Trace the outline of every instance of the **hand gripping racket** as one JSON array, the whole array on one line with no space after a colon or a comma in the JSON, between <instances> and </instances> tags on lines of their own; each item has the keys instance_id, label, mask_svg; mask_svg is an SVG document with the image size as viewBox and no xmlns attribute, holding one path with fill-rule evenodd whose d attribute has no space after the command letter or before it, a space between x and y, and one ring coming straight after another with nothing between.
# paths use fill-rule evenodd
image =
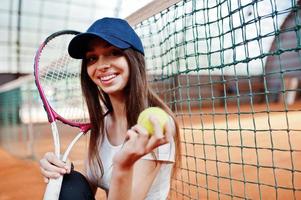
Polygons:
<instances>
[{"instance_id":1,"label":"hand gripping racket","mask_svg":"<svg viewBox=\"0 0 301 200\"><path fill-rule=\"evenodd\" d=\"M34 65L34 72L35 80L44 108L47 113L49 123L51 124L54 146L55 155L60 159L60 142L58 130L56 122L58 120L68 125L79 128L80 132L71 142L67 148L61 159L65 162L71 149L78 139L90 129L88 113L86 105L81 90L80 82L81 60L71 58L67 51L70 40L80 32L69 30L65 30L54 33L47 37L45 41L40 46L35 56ZM44 195L44 200L57 200L59 197L63 176L61 176L57 179L50 179Z\"/></svg>"}]
</instances>

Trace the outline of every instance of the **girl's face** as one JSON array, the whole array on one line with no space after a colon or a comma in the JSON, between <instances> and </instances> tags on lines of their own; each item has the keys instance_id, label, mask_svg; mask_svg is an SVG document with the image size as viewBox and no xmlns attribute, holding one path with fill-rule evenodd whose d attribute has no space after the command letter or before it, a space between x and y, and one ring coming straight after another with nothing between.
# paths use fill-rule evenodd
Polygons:
<instances>
[{"instance_id":1,"label":"girl's face","mask_svg":"<svg viewBox=\"0 0 301 200\"><path fill-rule=\"evenodd\" d=\"M86 53L85 58L87 65L87 72L92 81L106 93L109 95L123 94L121 93L127 84L129 77L129 66L127 61L121 50L100 39L93 39L90 44L87 52Z\"/></svg>"}]
</instances>

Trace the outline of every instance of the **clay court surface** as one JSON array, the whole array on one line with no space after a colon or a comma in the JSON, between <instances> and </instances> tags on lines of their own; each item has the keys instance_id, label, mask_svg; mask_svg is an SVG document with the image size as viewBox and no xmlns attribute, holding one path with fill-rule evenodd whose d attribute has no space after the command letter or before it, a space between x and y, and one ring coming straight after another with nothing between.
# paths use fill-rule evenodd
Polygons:
<instances>
[{"instance_id":1,"label":"clay court surface","mask_svg":"<svg viewBox=\"0 0 301 200\"><path fill-rule=\"evenodd\" d=\"M14 157L2 149L0 149L0 178L1 176L0 183L0 200L13 200L22 199L26 200L35 199L39 199L42 195L44 188L44 184L39 172L39 168L37 162L26 160L21 160Z\"/></svg>"},{"instance_id":2,"label":"clay court surface","mask_svg":"<svg viewBox=\"0 0 301 200\"><path fill-rule=\"evenodd\" d=\"M236 106L228 107L229 116L225 117L225 107L220 107L215 110L209 109L202 110L205 115L200 116L199 110L192 111L190 116L187 111L178 114L179 123L182 129L183 153L183 169L178 175L179 181L174 181L172 185L179 193L171 192L171 199L240 199L245 196L250 199L301 199L301 146L301 133L301 117L300 104L288 108L290 112L283 112L284 108L279 105L271 105L270 110L275 111L268 114L266 106L260 105L253 108L255 114L249 113L253 110L248 106L242 106L239 111ZM30 159L19 159L0 148L0 200L35 199L41 199L43 194L45 185L39 172L38 162ZM35 133L34 151L36 161L47 151L52 150L52 144L49 125L41 124L34 127ZM86 138L82 138L75 148L70 159L75 161L78 169L82 169L82 159L85 153L86 145ZM72 135L64 136L63 147L71 139ZM18 144L11 143L11 148L18 148ZM104 193L100 192L97 197L101 200ZM237 112L243 113L237 116Z\"/></svg>"},{"instance_id":3,"label":"clay court surface","mask_svg":"<svg viewBox=\"0 0 301 200\"><path fill-rule=\"evenodd\" d=\"M42 199L45 188L45 183L44 183L39 170L38 162L30 160L22 160L15 157L11 155L2 149L0 148L0 193L0 200L38 200ZM97 199L103 199L104 194L101 190L97 194Z\"/></svg>"}]
</instances>

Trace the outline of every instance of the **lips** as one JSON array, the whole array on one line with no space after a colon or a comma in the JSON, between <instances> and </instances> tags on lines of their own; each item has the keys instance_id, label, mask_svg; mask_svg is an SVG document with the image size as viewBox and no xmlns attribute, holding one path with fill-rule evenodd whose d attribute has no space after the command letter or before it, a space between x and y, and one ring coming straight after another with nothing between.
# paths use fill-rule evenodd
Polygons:
<instances>
[{"instance_id":1,"label":"lips","mask_svg":"<svg viewBox=\"0 0 301 200\"><path fill-rule=\"evenodd\" d=\"M116 77L117 75L116 74L113 74L109 75L100 77L100 80L103 81L108 81Z\"/></svg>"},{"instance_id":2,"label":"lips","mask_svg":"<svg viewBox=\"0 0 301 200\"><path fill-rule=\"evenodd\" d=\"M112 82L115 77L116 79L117 74L115 73L111 74L110 74L98 76L98 78L103 84L107 84Z\"/></svg>"}]
</instances>

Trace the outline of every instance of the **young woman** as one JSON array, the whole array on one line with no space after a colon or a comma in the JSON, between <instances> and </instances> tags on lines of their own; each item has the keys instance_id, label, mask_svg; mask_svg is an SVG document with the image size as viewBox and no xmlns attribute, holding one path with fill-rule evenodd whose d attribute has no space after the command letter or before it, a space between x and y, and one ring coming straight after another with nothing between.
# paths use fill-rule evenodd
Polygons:
<instances>
[{"instance_id":1,"label":"young woman","mask_svg":"<svg viewBox=\"0 0 301 200\"><path fill-rule=\"evenodd\" d=\"M73 57L82 60L81 82L82 88L88 107L92 128L90 134L89 150L86 162L86 171L84 176L70 169L70 163L64 163L57 159L53 153L47 153L40 161L41 171L47 183L50 178L57 178L60 174L64 174L64 180L59 199L94 199L97 187L105 189L108 199L136 199L166 199L170 188L170 180L174 170L179 163L180 149L178 125L171 111L149 87L147 81L143 47L140 39L132 28L125 20L114 18L104 18L94 22L86 32L75 36L69 45L69 54ZM150 136L142 126L136 124L139 113L146 108L152 106L163 108L171 118L162 131L155 115L149 117L155 129L155 133Z\"/></svg>"}]
</instances>

